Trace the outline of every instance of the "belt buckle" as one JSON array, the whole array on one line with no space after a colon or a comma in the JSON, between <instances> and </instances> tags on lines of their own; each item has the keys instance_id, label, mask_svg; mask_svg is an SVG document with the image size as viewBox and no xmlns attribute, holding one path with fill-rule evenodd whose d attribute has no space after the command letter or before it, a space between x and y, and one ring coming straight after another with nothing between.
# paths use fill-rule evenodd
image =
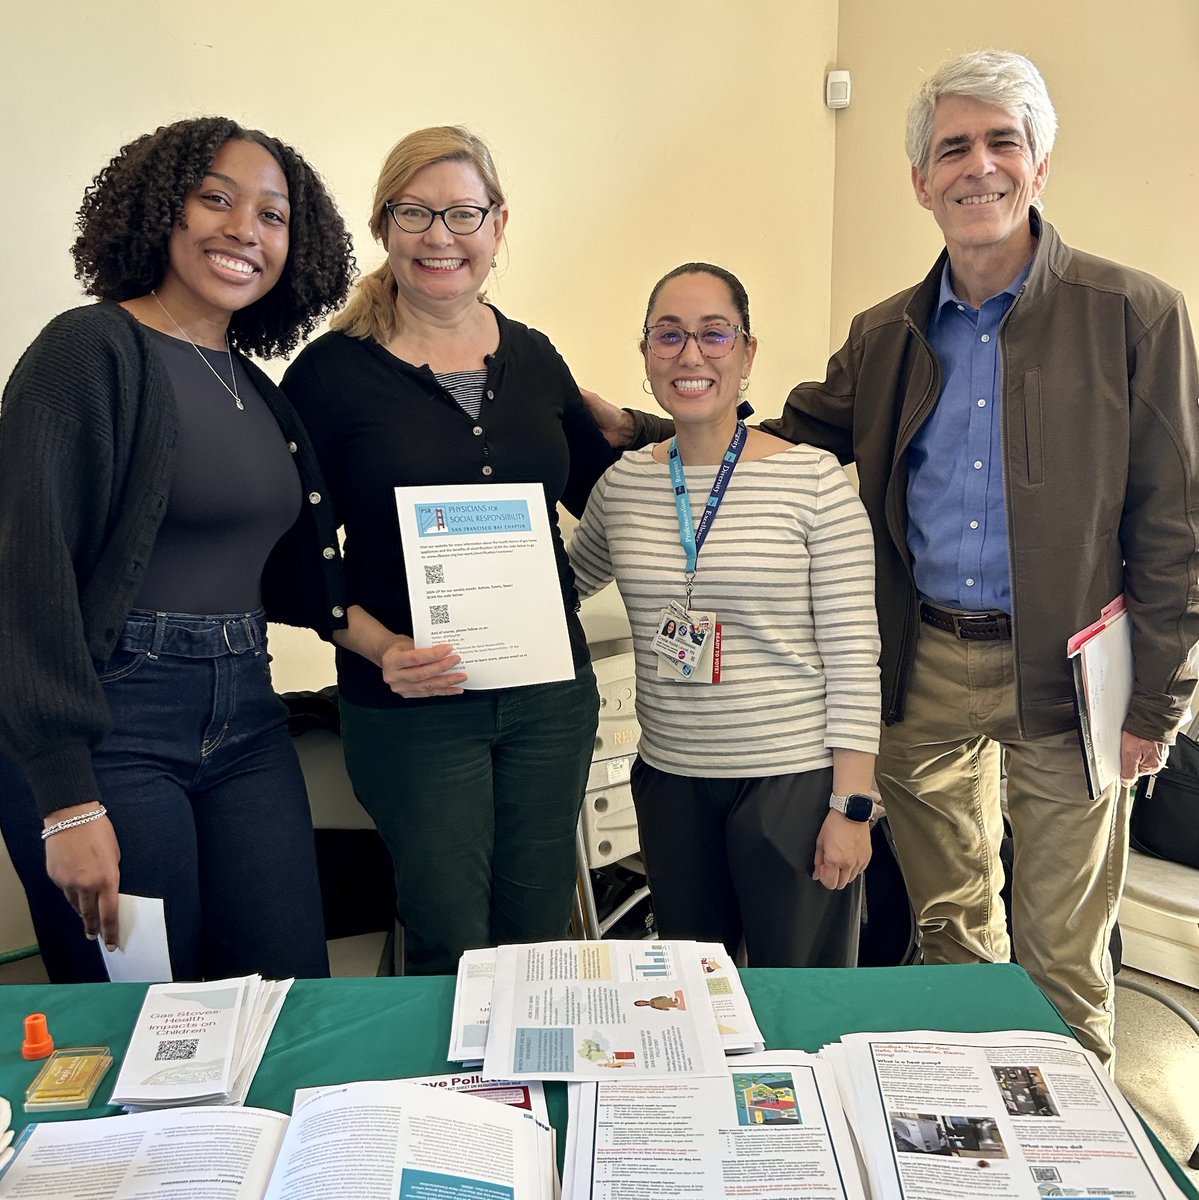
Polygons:
<instances>
[{"instance_id":1,"label":"belt buckle","mask_svg":"<svg viewBox=\"0 0 1199 1200\"><path fill-rule=\"evenodd\" d=\"M953 616L955 634L962 640L1004 640L1010 636L1010 618L1007 614L998 612L990 615L965 617ZM973 632L974 639L970 638Z\"/></svg>"}]
</instances>

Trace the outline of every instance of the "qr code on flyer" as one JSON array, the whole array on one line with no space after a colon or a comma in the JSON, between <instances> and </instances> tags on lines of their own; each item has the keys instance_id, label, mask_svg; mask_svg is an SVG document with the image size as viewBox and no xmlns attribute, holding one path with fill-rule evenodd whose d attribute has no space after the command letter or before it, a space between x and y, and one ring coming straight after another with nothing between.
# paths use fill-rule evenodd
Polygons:
<instances>
[{"instance_id":1,"label":"qr code on flyer","mask_svg":"<svg viewBox=\"0 0 1199 1200\"><path fill-rule=\"evenodd\" d=\"M430 624L434 626L450 624L449 605L430 605Z\"/></svg>"},{"instance_id":2,"label":"qr code on flyer","mask_svg":"<svg viewBox=\"0 0 1199 1200\"><path fill-rule=\"evenodd\" d=\"M424 564L424 570L425 582L427 586L445 584L444 568L444 564Z\"/></svg>"},{"instance_id":3,"label":"qr code on flyer","mask_svg":"<svg viewBox=\"0 0 1199 1200\"><path fill-rule=\"evenodd\" d=\"M154 1061L181 1061L193 1059L196 1055L199 1039L173 1039L159 1041Z\"/></svg>"},{"instance_id":4,"label":"qr code on flyer","mask_svg":"<svg viewBox=\"0 0 1199 1200\"><path fill-rule=\"evenodd\" d=\"M1056 1167L1050 1166L1033 1166L1030 1168L1034 1181L1040 1183L1061 1182L1061 1177L1060 1172Z\"/></svg>"}]
</instances>

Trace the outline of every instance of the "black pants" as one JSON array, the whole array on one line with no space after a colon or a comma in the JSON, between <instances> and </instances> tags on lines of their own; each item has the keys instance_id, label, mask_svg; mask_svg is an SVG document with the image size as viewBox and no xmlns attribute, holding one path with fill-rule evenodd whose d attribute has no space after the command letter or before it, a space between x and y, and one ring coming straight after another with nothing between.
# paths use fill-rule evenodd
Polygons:
<instances>
[{"instance_id":1,"label":"black pants","mask_svg":"<svg viewBox=\"0 0 1199 1200\"><path fill-rule=\"evenodd\" d=\"M637 758L632 769L631 784L658 930L662 937L722 942L733 957L743 948L749 967L830 967L855 965L859 932L861 879L842 891L831 891L812 879L816 841L827 812L832 779L831 768L782 776L728 779L691 778L664 773Z\"/></svg>"}]
</instances>

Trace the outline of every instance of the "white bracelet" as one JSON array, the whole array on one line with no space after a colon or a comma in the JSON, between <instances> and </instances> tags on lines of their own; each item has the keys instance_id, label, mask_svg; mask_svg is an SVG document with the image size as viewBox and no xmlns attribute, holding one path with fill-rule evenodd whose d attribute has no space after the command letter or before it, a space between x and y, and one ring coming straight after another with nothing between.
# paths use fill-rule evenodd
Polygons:
<instances>
[{"instance_id":1,"label":"white bracelet","mask_svg":"<svg viewBox=\"0 0 1199 1200\"><path fill-rule=\"evenodd\" d=\"M44 828L40 834L43 841L54 835L63 831L84 825L105 816L108 810L101 804L97 809L65 819Z\"/></svg>"}]
</instances>

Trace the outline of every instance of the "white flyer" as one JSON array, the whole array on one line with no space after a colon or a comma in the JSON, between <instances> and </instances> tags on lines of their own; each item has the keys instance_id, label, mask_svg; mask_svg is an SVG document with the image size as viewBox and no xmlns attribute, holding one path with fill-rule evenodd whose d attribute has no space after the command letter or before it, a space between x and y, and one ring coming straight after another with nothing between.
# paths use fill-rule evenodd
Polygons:
<instances>
[{"instance_id":1,"label":"white flyer","mask_svg":"<svg viewBox=\"0 0 1199 1200\"><path fill-rule=\"evenodd\" d=\"M682 941L567 941L498 946L483 1074L490 1078L593 1079L642 1076L726 1076L724 1053L705 982L697 943Z\"/></svg>"},{"instance_id":2,"label":"white flyer","mask_svg":"<svg viewBox=\"0 0 1199 1200\"><path fill-rule=\"evenodd\" d=\"M841 1107L832 1070L815 1056L795 1051L778 1051L729 1061L725 1078L611 1080L569 1084L570 1104L563 1193L566 1200L621 1200L625 1197L685 1196L693 1200L867 1200L853 1144Z\"/></svg>"},{"instance_id":3,"label":"white flyer","mask_svg":"<svg viewBox=\"0 0 1199 1200\"><path fill-rule=\"evenodd\" d=\"M161 982L173 980L164 913L164 901L160 898L142 897L121 893L118 898L119 942L117 949L109 951L101 940L100 947L110 982Z\"/></svg>"},{"instance_id":4,"label":"white flyer","mask_svg":"<svg viewBox=\"0 0 1199 1200\"><path fill-rule=\"evenodd\" d=\"M450 643L461 658L467 689L487 689L574 679L574 671L544 491L540 483L397 487L395 493L413 620L413 636L418 647Z\"/></svg>"}]
</instances>

